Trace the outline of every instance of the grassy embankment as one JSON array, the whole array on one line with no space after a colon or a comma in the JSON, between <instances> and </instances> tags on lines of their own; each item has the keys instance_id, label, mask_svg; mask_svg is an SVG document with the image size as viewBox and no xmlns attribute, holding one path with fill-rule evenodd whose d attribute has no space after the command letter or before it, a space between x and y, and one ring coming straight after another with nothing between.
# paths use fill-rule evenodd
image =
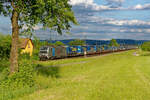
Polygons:
<instances>
[{"instance_id":1,"label":"grassy embankment","mask_svg":"<svg viewBox=\"0 0 150 100\"><path fill-rule=\"evenodd\" d=\"M140 56L134 56L133 53L135 51L128 51L130 52L126 52L118 54L114 54L105 56L101 56L86 58L79 58L59 60L55 61L43 62L39 62L39 68L41 69L38 76L35 77L36 81L39 85L40 89L30 94L24 94L22 98L18 96L13 100L149 100L150 98L150 56L147 55L149 54L144 54Z\"/></svg>"}]
</instances>

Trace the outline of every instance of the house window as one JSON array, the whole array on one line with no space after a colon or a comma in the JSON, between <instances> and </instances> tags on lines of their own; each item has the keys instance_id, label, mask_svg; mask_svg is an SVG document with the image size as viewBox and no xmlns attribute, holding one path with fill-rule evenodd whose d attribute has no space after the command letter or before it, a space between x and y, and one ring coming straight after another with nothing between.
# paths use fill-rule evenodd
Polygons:
<instances>
[{"instance_id":1,"label":"house window","mask_svg":"<svg viewBox=\"0 0 150 100\"><path fill-rule=\"evenodd\" d=\"M30 48L30 44L28 44L28 48Z\"/></svg>"}]
</instances>

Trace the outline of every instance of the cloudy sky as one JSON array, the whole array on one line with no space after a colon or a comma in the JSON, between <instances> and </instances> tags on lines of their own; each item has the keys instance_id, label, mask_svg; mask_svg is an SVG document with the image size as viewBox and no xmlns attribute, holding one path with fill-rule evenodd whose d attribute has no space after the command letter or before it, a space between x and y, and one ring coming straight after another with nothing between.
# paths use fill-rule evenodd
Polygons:
<instances>
[{"instance_id":1,"label":"cloudy sky","mask_svg":"<svg viewBox=\"0 0 150 100\"><path fill-rule=\"evenodd\" d=\"M62 36L57 35L55 32L47 30L42 30L40 26L35 27L36 31L35 32L36 35L42 39L49 39L50 37L54 39L68 39L72 38L85 39L92 39L105 40L115 38L119 39L123 39L150 40L150 0L70 0L70 2L69 3L74 7L72 8L79 23L79 25L77 26L73 26L71 30L71 35L65 34ZM9 19L2 16L0 16L0 32L4 33L8 33L11 34L11 24Z\"/></svg>"}]
</instances>

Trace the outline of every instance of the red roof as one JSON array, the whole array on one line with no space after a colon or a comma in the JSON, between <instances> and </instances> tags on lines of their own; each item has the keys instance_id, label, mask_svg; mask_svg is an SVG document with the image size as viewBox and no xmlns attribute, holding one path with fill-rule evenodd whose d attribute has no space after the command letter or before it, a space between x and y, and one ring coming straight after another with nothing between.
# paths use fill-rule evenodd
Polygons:
<instances>
[{"instance_id":1,"label":"red roof","mask_svg":"<svg viewBox=\"0 0 150 100\"><path fill-rule=\"evenodd\" d=\"M32 41L31 42L33 46L32 40L28 38L21 38L19 39L20 45L18 46L22 49L25 49L28 43L28 41Z\"/></svg>"}]
</instances>

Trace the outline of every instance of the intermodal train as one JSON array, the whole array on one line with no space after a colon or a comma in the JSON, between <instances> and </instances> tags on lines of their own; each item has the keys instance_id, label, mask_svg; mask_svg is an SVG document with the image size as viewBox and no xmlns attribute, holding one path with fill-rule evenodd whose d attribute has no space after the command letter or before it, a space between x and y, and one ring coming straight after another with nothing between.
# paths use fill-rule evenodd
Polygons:
<instances>
[{"instance_id":1,"label":"intermodal train","mask_svg":"<svg viewBox=\"0 0 150 100\"><path fill-rule=\"evenodd\" d=\"M131 45L127 45L116 47L105 46L95 45L89 45L85 46L42 46L40 49L39 56L40 60L48 60L59 59L72 57L83 56L88 55L86 56L91 55L102 54L116 52L129 50L138 48L137 46Z\"/></svg>"}]
</instances>

